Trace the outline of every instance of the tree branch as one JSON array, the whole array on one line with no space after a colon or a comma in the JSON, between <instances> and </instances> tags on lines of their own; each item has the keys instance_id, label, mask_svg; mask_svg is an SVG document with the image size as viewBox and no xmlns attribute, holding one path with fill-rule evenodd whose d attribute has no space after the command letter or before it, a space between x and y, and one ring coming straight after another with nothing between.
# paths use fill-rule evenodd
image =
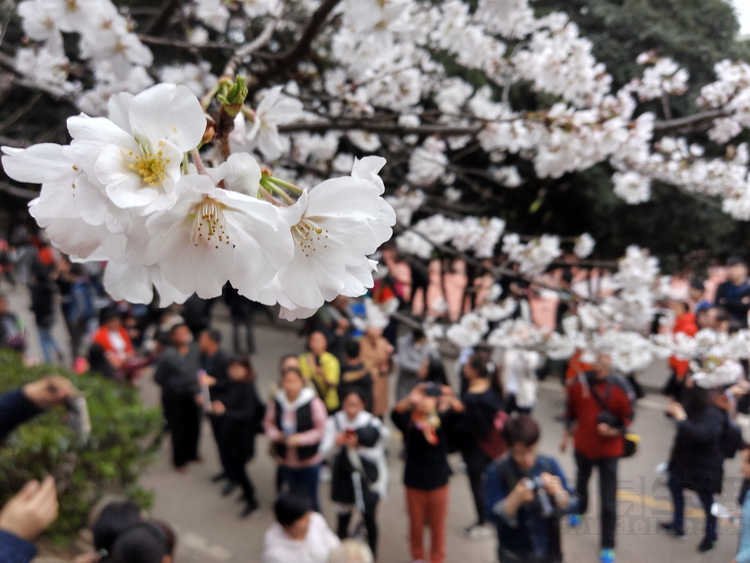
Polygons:
<instances>
[{"instance_id":1,"label":"tree branch","mask_svg":"<svg viewBox=\"0 0 750 563\"><path fill-rule=\"evenodd\" d=\"M261 85L268 81L268 79L292 67L309 52L311 45L313 41L320 31L328 16L341 0L324 0L311 17L308 24L297 43L285 53L271 60L267 69L257 74L257 84Z\"/></svg>"},{"instance_id":2,"label":"tree branch","mask_svg":"<svg viewBox=\"0 0 750 563\"><path fill-rule=\"evenodd\" d=\"M182 0L168 0L161 12L156 17L149 27L146 32L149 35L159 35L163 33L168 23L171 16L182 3Z\"/></svg>"},{"instance_id":3,"label":"tree branch","mask_svg":"<svg viewBox=\"0 0 750 563\"><path fill-rule=\"evenodd\" d=\"M484 126L479 124L472 126L419 125L414 127L403 126L396 123L387 123L367 121L361 121L354 119L342 119L330 122L295 123L278 127L279 131L287 133L300 132L314 132L323 133L334 130L359 130L382 134L409 135L409 134L426 135L436 134L444 136L477 135Z\"/></svg>"},{"instance_id":4,"label":"tree branch","mask_svg":"<svg viewBox=\"0 0 750 563\"><path fill-rule=\"evenodd\" d=\"M248 56L268 42L271 38L276 25L276 20L270 19L259 36L253 41L235 52L227 63L223 72L223 76L234 78L237 68L244 58Z\"/></svg>"},{"instance_id":5,"label":"tree branch","mask_svg":"<svg viewBox=\"0 0 750 563\"><path fill-rule=\"evenodd\" d=\"M143 34L138 34L137 36L143 43L147 44L165 46L188 50L198 50L203 49L223 50L232 51L236 47L228 44L215 43L195 44L186 41L182 41L174 39L165 39Z\"/></svg>"},{"instance_id":6,"label":"tree branch","mask_svg":"<svg viewBox=\"0 0 750 563\"><path fill-rule=\"evenodd\" d=\"M679 118L656 121L653 127L654 133L660 133L675 132L686 129L691 130L699 129L707 126L709 122L715 119L726 115L723 110L708 110L699 113Z\"/></svg>"}]
</instances>

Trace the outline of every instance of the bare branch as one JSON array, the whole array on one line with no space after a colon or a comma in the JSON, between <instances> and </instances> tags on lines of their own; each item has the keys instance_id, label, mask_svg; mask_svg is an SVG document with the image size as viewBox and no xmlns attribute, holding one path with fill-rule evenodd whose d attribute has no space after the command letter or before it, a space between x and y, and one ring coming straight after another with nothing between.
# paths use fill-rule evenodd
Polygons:
<instances>
[{"instance_id":1,"label":"bare branch","mask_svg":"<svg viewBox=\"0 0 750 563\"><path fill-rule=\"evenodd\" d=\"M699 113L679 118L656 121L653 127L654 133L662 133L684 131L691 131L708 127L709 123L715 119L727 115L721 110L708 110Z\"/></svg>"},{"instance_id":2,"label":"bare branch","mask_svg":"<svg viewBox=\"0 0 750 563\"><path fill-rule=\"evenodd\" d=\"M279 131L287 133L300 132L315 132L322 133L335 130L359 130L382 134L407 135L411 134L422 135L432 135L437 134L443 136L477 135L484 125L479 124L471 126L422 125L411 127L403 126L396 123L384 123L377 121L368 121L353 119L341 119L336 121L301 123L279 126Z\"/></svg>"},{"instance_id":3,"label":"bare branch","mask_svg":"<svg viewBox=\"0 0 750 563\"><path fill-rule=\"evenodd\" d=\"M285 53L273 59L266 70L257 74L257 84L263 84L270 78L281 73L287 69L293 68L297 62L305 56L309 51L313 41L320 31L328 16L341 0L324 0L312 15L307 26L303 32L298 42L290 49Z\"/></svg>"},{"instance_id":4,"label":"bare branch","mask_svg":"<svg viewBox=\"0 0 750 563\"><path fill-rule=\"evenodd\" d=\"M168 0L161 11L150 25L146 33L149 35L158 35L163 33L167 26L172 15L182 4L182 0Z\"/></svg>"},{"instance_id":5,"label":"bare branch","mask_svg":"<svg viewBox=\"0 0 750 563\"><path fill-rule=\"evenodd\" d=\"M222 50L231 51L235 49L235 46L227 44L217 43L194 44L186 41L182 41L174 39L165 39L143 34L138 34L138 38L144 43L147 44L165 46L188 50Z\"/></svg>"},{"instance_id":6,"label":"bare branch","mask_svg":"<svg viewBox=\"0 0 750 563\"><path fill-rule=\"evenodd\" d=\"M253 41L235 52L227 63L223 72L223 76L233 78L240 63L247 57L270 41L276 26L277 21L274 19L270 19L259 36Z\"/></svg>"}]
</instances>

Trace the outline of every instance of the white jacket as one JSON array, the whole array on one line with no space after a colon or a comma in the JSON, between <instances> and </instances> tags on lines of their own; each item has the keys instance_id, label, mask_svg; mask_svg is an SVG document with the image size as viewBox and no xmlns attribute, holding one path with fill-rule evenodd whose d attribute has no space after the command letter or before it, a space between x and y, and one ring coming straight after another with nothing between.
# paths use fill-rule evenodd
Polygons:
<instances>
[{"instance_id":1,"label":"white jacket","mask_svg":"<svg viewBox=\"0 0 750 563\"><path fill-rule=\"evenodd\" d=\"M340 545L340 540L330 529L322 515L313 511L305 539L299 541L292 538L287 534L279 523L275 523L265 532L263 553L261 559L262 563L326 563L331 552Z\"/></svg>"}]
</instances>

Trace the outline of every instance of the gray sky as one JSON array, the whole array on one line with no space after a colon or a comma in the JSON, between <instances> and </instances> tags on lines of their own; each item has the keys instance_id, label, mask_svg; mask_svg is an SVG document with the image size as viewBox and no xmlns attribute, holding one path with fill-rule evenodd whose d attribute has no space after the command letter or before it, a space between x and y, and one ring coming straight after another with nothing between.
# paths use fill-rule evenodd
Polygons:
<instances>
[{"instance_id":1,"label":"gray sky","mask_svg":"<svg viewBox=\"0 0 750 563\"><path fill-rule=\"evenodd\" d=\"M734 0L734 3L737 9L742 34L746 35L750 34L750 0Z\"/></svg>"}]
</instances>

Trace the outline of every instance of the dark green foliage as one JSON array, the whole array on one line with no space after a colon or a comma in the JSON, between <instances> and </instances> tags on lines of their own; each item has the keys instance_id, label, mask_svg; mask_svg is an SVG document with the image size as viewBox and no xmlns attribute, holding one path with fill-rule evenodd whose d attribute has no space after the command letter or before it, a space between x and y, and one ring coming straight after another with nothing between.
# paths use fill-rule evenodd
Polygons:
<instances>
[{"instance_id":1,"label":"dark green foliage","mask_svg":"<svg viewBox=\"0 0 750 563\"><path fill-rule=\"evenodd\" d=\"M41 479L47 474L55 475L60 503L60 516L47 532L47 537L55 543L66 545L74 541L77 532L84 526L91 507L106 493L123 494L147 508L151 501L151 494L137 486L138 476L154 458L161 426L161 416L157 409L144 408L135 389L92 374L77 376L71 372L55 368L55 372L70 378L87 399L92 429L91 435L85 440L66 426L69 415L62 406L39 416L15 430L0 447L0 504L5 502L30 479ZM0 359L0 390L11 390L50 373L50 366L24 367L16 354L1 354Z\"/></svg>"}]
</instances>

